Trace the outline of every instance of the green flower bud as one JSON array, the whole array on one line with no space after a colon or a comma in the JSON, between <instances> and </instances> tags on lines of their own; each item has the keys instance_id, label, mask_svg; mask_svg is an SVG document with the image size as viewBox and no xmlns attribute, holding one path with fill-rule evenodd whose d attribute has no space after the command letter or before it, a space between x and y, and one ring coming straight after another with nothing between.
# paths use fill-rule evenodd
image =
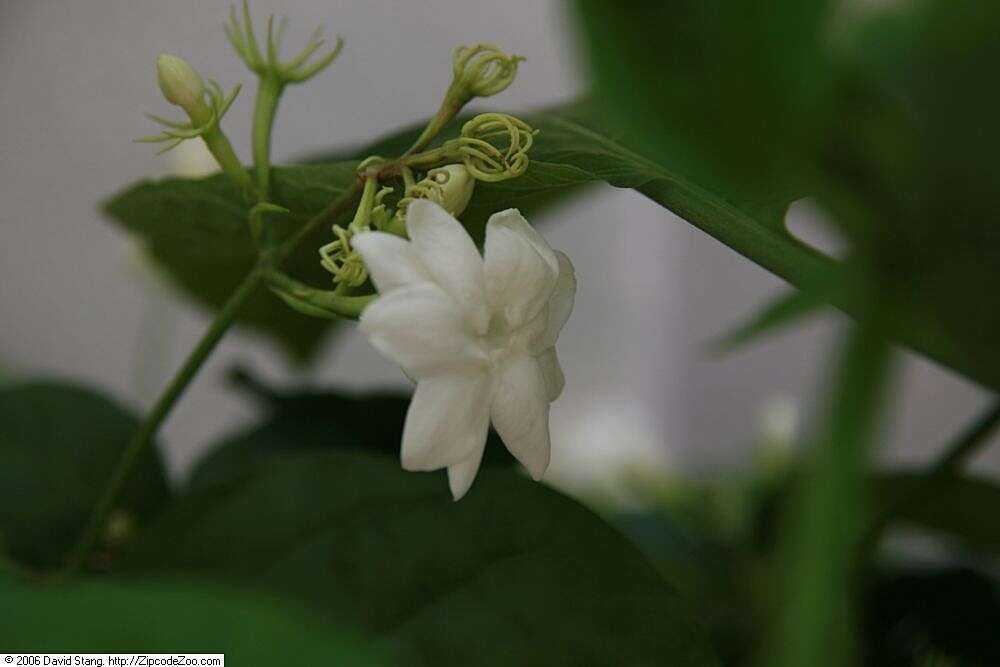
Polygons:
<instances>
[{"instance_id":1,"label":"green flower bud","mask_svg":"<svg viewBox=\"0 0 1000 667\"><path fill-rule=\"evenodd\" d=\"M404 172L404 178L409 180L404 197L398 203L395 219L399 224L404 224L408 207L414 200L425 199L441 205L447 212L456 217L462 214L471 200L477 180L464 164L450 164L429 170L423 179L414 183L409 171Z\"/></svg>"},{"instance_id":2,"label":"green flower bud","mask_svg":"<svg viewBox=\"0 0 1000 667\"><path fill-rule=\"evenodd\" d=\"M193 109L199 109L205 105L204 100L205 87L201 77L195 69L186 61L179 57L167 54L161 54L158 58L157 62L158 84L165 98L170 102L184 109L190 114Z\"/></svg>"}]
</instances>

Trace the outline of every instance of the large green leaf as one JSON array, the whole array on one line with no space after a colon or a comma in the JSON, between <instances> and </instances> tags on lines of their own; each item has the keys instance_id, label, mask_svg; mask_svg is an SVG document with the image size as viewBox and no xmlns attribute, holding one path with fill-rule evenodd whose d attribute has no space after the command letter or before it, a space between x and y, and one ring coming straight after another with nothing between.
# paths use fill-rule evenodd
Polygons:
<instances>
[{"instance_id":1,"label":"large green leaf","mask_svg":"<svg viewBox=\"0 0 1000 667\"><path fill-rule=\"evenodd\" d=\"M139 182L105 203L105 211L117 223L140 238L151 257L179 287L205 305L218 308L256 263L256 249L249 232L247 220L249 208L236 187L221 175L195 180L171 178L166 180ZM332 165L274 169L273 194L275 201L291 210L288 216L269 215L265 222L280 238L319 212L354 183L356 162L346 162ZM240 321L272 335L296 358L305 359L319 344L331 324L326 321L305 317L293 312L262 286L241 312ZM318 248L332 238L329 229L320 229L302 243L287 264L288 271L303 281L319 286L330 285L330 277L319 265Z\"/></svg>"},{"instance_id":2,"label":"large green leaf","mask_svg":"<svg viewBox=\"0 0 1000 667\"><path fill-rule=\"evenodd\" d=\"M80 386L42 382L11 385L0 390L0 546L15 560L32 568L58 565L80 535L84 524L138 423L133 414L101 395ZM116 514L132 531L165 503L169 495L157 449L151 448L139 461L118 502Z\"/></svg>"},{"instance_id":3,"label":"large green leaf","mask_svg":"<svg viewBox=\"0 0 1000 667\"><path fill-rule=\"evenodd\" d=\"M219 586L169 580L124 582L118 581L26 582L0 575L0 646L7 653L69 652L76 653L168 653L174 655L189 653L224 653L233 664L268 666L288 663L292 654L296 664L377 665L389 664L385 648L377 651L354 634L333 628L300 606Z\"/></svg>"},{"instance_id":4,"label":"large green leaf","mask_svg":"<svg viewBox=\"0 0 1000 667\"><path fill-rule=\"evenodd\" d=\"M684 604L631 544L587 509L506 467L485 466L470 493L459 503L451 501L443 475L404 473L393 458L348 449L298 450L291 446L266 455L250 436L243 444L258 451L249 464L229 467L232 474L201 478L138 543L125 562L126 571L196 574L241 581L307 601L330 623L359 622L365 629L412 647L426 665L626 664L715 664L700 630L687 617Z\"/></svg>"}]
</instances>

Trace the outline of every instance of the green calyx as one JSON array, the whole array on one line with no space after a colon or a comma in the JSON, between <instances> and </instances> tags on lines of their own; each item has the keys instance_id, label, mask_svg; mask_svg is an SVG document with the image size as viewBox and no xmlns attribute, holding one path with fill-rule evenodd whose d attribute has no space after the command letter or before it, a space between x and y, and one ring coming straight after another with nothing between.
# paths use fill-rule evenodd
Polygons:
<instances>
[{"instance_id":1,"label":"green calyx","mask_svg":"<svg viewBox=\"0 0 1000 667\"><path fill-rule=\"evenodd\" d=\"M309 287L276 270L265 272L264 278L270 290L296 311L309 316L327 319L357 319L366 306L375 299L375 294L358 296L345 295L333 290L321 290Z\"/></svg>"},{"instance_id":2,"label":"green calyx","mask_svg":"<svg viewBox=\"0 0 1000 667\"><path fill-rule=\"evenodd\" d=\"M519 62L524 61L524 56L508 55L496 46L491 44L480 43L470 46L459 46L453 54L453 81L446 96L464 104L475 97L488 97L500 93L512 83L516 76Z\"/></svg>"},{"instance_id":3,"label":"green calyx","mask_svg":"<svg viewBox=\"0 0 1000 667\"><path fill-rule=\"evenodd\" d=\"M267 22L267 32L264 51L262 52L256 37L247 0L243 0L243 23L239 20L235 7L231 7L230 22L224 25L226 35L237 54L260 79L254 112L252 146L256 177L257 199L261 202L269 200L271 138L277 107L285 86L292 83L299 83L309 80L327 67L336 59L343 47L343 40L338 36L332 50L317 59L312 58L325 44L322 34L322 26L315 31L305 47L292 59L283 63L280 59L280 48L287 22L284 18L275 26L275 15L270 15Z\"/></svg>"},{"instance_id":4,"label":"green calyx","mask_svg":"<svg viewBox=\"0 0 1000 667\"><path fill-rule=\"evenodd\" d=\"M334 47L319 59L311 59L324 45L326 40L322 38L323 26L316 29L303 49L289 61L280 62L279 55L287 20L281 18L276 28L274 14L268 17L265 51L261 51L255 34L247 0L243 1L243 24L239 21L235 7L231 7L230 22L225 25L225 30L231 44L250 69L262 77L272 76L284 83L301 83L311 78L322 71L336 59L343 47L343 39L337 36Z\"/></svg>"}]
</instances>

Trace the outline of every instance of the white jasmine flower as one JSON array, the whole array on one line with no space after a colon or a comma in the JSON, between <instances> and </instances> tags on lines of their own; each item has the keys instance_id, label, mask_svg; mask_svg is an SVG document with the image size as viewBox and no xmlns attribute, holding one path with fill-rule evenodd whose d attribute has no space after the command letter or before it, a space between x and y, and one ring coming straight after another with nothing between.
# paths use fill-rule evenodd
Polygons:
<instances>
[{"instance_id":1,"label":"white jasmine flower","mask_svg":"<svg viewBox=\"0 0 1000 667\"><path fill-rule=\"evenodd\" d=\"M426 471L446 467L453 498L460 499L472 484L481 462L490 421L510 451L538 481L550 463L549 405L562 391L564 379L554 348L558 334L571 313L576 286L572 264L565 255L552 249L515 208L496 213L487 222L484 258L464 228L438 204L427 200L414 200L407 211L407 228L411 241L378 231L358 234L351 241L364 260L380 296L361 314L360 326L380 352L400 365L417 383L404 428L401 456L404 469Z\"/></svg>"}]
</instances>

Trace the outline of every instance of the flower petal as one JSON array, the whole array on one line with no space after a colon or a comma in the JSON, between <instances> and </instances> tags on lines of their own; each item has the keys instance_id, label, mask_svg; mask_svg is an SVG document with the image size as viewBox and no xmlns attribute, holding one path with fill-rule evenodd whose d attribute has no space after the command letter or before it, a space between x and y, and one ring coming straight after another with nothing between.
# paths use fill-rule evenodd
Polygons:
<instances>
[{"instance_id":1,"label":"flower petal","mask_svg":"<svg viewBox=\"0 0 1000 667\"><path fill-rule=\"evenodd\" d=\"M475 331L481 334L485 333L489 323L489 313L485 298L485 281L482 258L470 236L461 224L439 205L428 200L417 199L410 204L407 210L407 229L415 253L439 285L462 305Z\"/></svg>"},{"instance_id":2,"label":"flower petal","mask_svg":"<svg viewBox=\"0 0 1000 667\"><path fill-rule=\"evenodd\" d=\"M550 347L535 358L540 368L545 381L547 397L550 402L555 401L561 394L565 384L565 378L562 370L554 347Z\"/></svg>"},{"instance_id":3,"label":"flower petal","mask_svg":"<svg viewBox=\"0 0 1000 667\"><path fill-rule=\"evenodd\" d=\"M535 349L543 351L555 345L559 334L572 312L577 287L574 267L569 259L563 252L555 251L559 265L559 275L554 289L547 305L546 322L545 330L535 345Z\"/></svg>"},{"instance_id":4,"label":"flower petal","mask_svg":"<svg viewBox=\"0 0 1000 667\"><path fill-rule=\"evenodd\" d=\"M486 226L485 259L486 291L491 306L504 314L508 325L515 328L534 318L544 307L549 299L559 274L558 260L551 248L516 209L508 209L491 216Z\"/></svg>"},{"instance_id":5,"label":"flower petal","mask_svg":"<svg viewBox=\"0 0 1000 667\"><path fill-rule=\"evenodd\" d=\"M393 289L425 282L433 282L433 278L420 261L409 242L397 236L382 232L364 232L354 236L351 240L351 244L358 252L364 261L375 287L381 294Z\"/></svg>"},{"instance_id":6,"label":"flower petal","mask_svg":"<svg viewBox=\"0 0 1000 667\"><path fill-rule=\"evenodd\" d=\"M401 454L402 466L408 470L433 470L458 464L476 455L481 456L486 440L489 423L489 375L484 370L451 373L419 380L407 413L403 434Z\"/></svg>"},{"instance_id":7,"label":"flower petal","mask_svg":"<svg viewBox=\"0 0 1000 667\"><path fill-rule=\"evenodd\" d=\"M419 380L423 377L469 366L481 366L487 362L485 353L468 331L468 324L456 303L436 285L428 283L395 289L379 297L363 311L360 317L360 327L369 337L373 346L385 356L404 367L407 373Z\"/></svg>"},{"instance_id":8,"label":"flower petal","mask_svg":"<svg viewBox=\"0 0 1000 667\"><path fill-rule=\"evenodd\" d=\"M537 361L525 355L512 358L502 367L496 380L491 408L491 417L494 427L509 450L528 470L532 477L537 480L541 478L548 466L550 454L549 419L549 403L545 379Z\"/></svg>"},{"instance_id":9,"label":"flower petal","mask_svg":"<svg viewBox=\"0 0 1000 667\"><path fill-rule=\"evenodd\" d=\"M465 495L471 486L476 476L481 463L482 458L485 447L481 447L468 458L458 463L448 467L448 474L449 486L455 501L457 501Z\"/></svg>"}]
</instances>

